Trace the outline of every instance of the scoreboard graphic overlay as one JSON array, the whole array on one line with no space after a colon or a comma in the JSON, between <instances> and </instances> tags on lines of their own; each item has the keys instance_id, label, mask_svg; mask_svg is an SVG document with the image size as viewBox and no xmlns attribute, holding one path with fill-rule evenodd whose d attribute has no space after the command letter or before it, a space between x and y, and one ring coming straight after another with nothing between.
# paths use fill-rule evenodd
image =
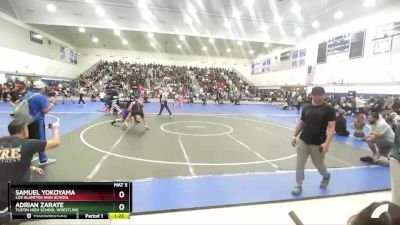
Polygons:
<instances>
[{"instance_id":1,"label":"scoreboard graphic overlay","mask_svg":"<svg viewBox=\"0 0 400 225\"><path fill-rule=\"evenodd\" d=\"M12 219L128 219L132 208L132 200L131 196L132 190L132 182L63 182L61 183L9 183L9 210Z\"/></svg>"}]
</instances>

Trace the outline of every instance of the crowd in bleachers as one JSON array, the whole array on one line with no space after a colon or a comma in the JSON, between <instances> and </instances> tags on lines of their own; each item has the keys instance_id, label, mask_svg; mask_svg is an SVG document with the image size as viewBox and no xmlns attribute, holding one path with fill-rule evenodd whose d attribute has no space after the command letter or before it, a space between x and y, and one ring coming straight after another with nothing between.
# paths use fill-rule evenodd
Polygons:
<instances>
[{"instance_id":1,"label":"crowd in bleachers","mask_svg":"<svg viewBox=\"0 0 400 225\"><path fill-rule=\"evenodd\" d=\"M116 89L125 94L131 91L140 91L156 99L162 91L168 91L172 97L177 94L182 95L187 99L192 98L202 98L215 99L219 97L221 99L239 98L244 99L253 99L259 96L254 88L240 78L238 74L230 70L219 68L205 68L181 66L154 64L144 64L115 61L111 62L105 61L98 65L96 69L89 74L81 75L73 81L78 86L84 86L93 85L99 90L105 90Z\"/></svg>"}]
</instances>

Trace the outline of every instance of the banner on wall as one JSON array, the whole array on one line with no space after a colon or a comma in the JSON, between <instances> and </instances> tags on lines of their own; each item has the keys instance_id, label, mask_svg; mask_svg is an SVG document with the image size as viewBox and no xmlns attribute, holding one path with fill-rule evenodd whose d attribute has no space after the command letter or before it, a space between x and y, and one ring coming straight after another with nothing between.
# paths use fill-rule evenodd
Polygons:
<instances>
[{"instance_id":1,"label":"banner on wall","mask_svg":"<svg viewBox=\"0 0 400 225\"><path fill-rule=\"evenodd\" d=\"M297 67L298 65L299 51L297 50L293 50L292 53L292 67Z\"/></svg>"},{"instance_id":2,"label":"banner on wall","mask_svg":"<svg viewBox=\"0 0 400 225\"><path fill-rule=\"evenodd\" d=\"M350 40L351 36L349 32L348 34L345 34L337 36L333 38L330 38L327 43L327 54L328 56L331 55L339 54L348 52L350 49Z\"/></svg>"},{"instance_id":3,"label":"banner on wall","mask_svg":"<svg viewBox=\"0 0 400 225\"><path fill-rule=\"evenodd\" d=\"M72 49L62 46L60 46L60 60L64 62L73 64L77 64L78 55L76 50Z\"/></svg>"},{"instance_id":4,"label":"banner on wall","mask_svg":"<svg viewBox=\"0 0 400 225\"><path fill-rule=\"evenodd\" d=\"M306 80L306 85L312 85L314 84L315 72L315 68L317 67L313 66L308 66L308 70Z\"/></svg>"},{"instance_id":5,"label":"banner on wall","mask_svg":"<svg viewBox=\"0 0 400 225\"><path fill-rule=\"evenodd\" d=\"M292 50L292 67L300 67L305 65L306 48L298 50Z\"/></svg>"},{"instance_id":6,"label":"banner on wall","mask_svg":"<svg viewBox=\"0 0 400 225\"><path fill-rule=\"evenodd\" d=\"M258 60L253 62L252 64L251 73L253 74L257 74L270 72L270 58L263 58L265 59Z\"/></svg>"}]
</instances>

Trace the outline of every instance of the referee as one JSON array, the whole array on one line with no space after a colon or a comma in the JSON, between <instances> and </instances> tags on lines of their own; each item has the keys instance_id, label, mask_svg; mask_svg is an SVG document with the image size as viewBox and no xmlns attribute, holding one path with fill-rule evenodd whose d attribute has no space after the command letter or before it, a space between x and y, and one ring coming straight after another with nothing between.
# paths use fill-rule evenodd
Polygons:
<instances>
[{"instance_id":1,"label":"referee","mask_svg":"<svg viewBox=\"0 0 400 225\"><path fill-rule=\"evenodd\" d=\"M165 107L168 112L169 112L171 118L173 114L171 112L168 106L167 97L168 99L169 92L168 92L165 90L160 96L160 110L158 116L161 116L161 112L162 113Z\"/></svg>"}]
</instances>

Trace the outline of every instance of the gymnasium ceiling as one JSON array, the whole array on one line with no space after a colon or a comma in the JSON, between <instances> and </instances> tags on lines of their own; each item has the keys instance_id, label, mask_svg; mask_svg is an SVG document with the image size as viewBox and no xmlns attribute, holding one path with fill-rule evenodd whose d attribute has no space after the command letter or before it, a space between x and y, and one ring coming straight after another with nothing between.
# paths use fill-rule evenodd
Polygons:
<instances>
[{"instance_id":1,"label":"gymnasium ceiling","mask_svg":"<svg viewBox=\"0 0 400 225\"><path fill-rule=\"evenodd\" d=\"M294 45L300 41L305 35L334 26L384 8L399 4L400 0L269 0L0 0L0 6L3 12L73 45L79 48L97 48L126 49L151 52L165 52L175 54L187 54L217 56L225 56L237 58L251 58L260 53L266 53L274 49ZM335 20L334 15L338 11L342 12L343 18ZM317 29L312 26L313 21L318 21L320 25ZM78 27L83 27L87 30L83 33L78 31ZM48 10L49 5L55 6L55 11ZM120 30L120 36L114 35L114 30ZM93 37L98 37L98 43L93 43ZM186 40L180 40L178 35L183 35ZM215 39L215 43L209 43L209 38ZM149 37L148 32L153 33L154 37ZM232 52L226 52L229 47Z\"/></svg>"}]
</instances>

